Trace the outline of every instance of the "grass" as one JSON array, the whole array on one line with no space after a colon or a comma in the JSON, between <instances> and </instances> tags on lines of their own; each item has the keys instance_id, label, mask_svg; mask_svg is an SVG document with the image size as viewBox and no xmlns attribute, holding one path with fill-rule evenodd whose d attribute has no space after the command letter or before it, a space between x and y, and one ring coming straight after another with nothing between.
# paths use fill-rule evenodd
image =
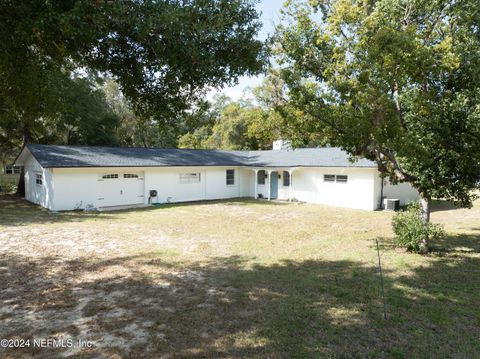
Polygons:
<instances>
[{"instance_id":1,"label":"grass","mask_svg":"<svg viewBox=\"0 0 480 359\"><path fill-rule=\"evenodd\" d=\"M226 357L291 358L316 357L339 358L421 358L442 357L471 358L480 356L480 204L469 210L456 208L441 202L435 202L431 220L444 224L449 236L444 241L434 244L434 251L426 256L409 254L393 245L390 224L392 214L387 212L369 212L303 204L242 200L170 205L138 210L103 213L74 212L55 214L11 197L4 197L0 202L0 338L68 337L93 341L94 347L87 349L22 348L3 352L6 356L33 355L44 358L65 355L88 357ZM375 239L380 240L387 304L387 322L382 317Z\"/></svg>"}]
</instances>

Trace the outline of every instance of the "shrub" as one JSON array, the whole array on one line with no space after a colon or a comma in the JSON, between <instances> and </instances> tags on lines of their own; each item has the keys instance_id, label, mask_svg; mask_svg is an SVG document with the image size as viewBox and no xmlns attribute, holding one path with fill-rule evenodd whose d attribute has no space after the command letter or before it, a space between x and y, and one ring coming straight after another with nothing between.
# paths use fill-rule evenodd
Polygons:
<instances>
[{"instance_id":1,"label":"shrub","mask_svg":"<svg viewBox=\"0 0 480 359\"><path fill-rule=\"evenodd\" d=\"M0 195L4 194L8 194L15 193L17 189L17 185L12 183L0 181Z\"/></svg>"},{"instance_id":2,"label":"shrub","mask_svg":"<svg viewBox=\"0 0 480 359\"><path fill-rule=\"evenodd\" d=\"M434 241L442 238L446 235L442 225L429 223L426 227L420 217L420 209L418 204L409 204L406 210L395 213L392 221L392 225L396 238L397 244L407 248L407 250L414 252L419 252L421 248L421 243L423 238L428 235L429 240Z\"/></svg>"}]
</instances>

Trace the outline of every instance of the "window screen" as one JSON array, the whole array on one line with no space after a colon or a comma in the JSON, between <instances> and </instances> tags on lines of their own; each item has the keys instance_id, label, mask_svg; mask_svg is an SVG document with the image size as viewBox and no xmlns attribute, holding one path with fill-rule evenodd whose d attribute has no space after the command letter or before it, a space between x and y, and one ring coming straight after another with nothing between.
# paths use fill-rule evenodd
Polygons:
<instances>
[{"instance_id":1,"label":"window screen","mask_svg":"<svg viewBox=\"0 0 480 359\"><path fill-rule=\"evenodd\" d=\"M19 174L21 169L20 168L19 166L5 166L4 174Z\"/></svg>"},{"instance_id":2,"label":"window screen","mask_svg":"<svg viewBox=\"0 0 480 359\"><path fill-rule=\"evenodd\" d=\"M324 182L335 182L335 175L327 174L325 174L324 177Z\"/></svg>"},{"instance_id":3,"label":"window screen","mask_svg":"<svg viewBox=\"0 0 480 359\"><path fill-rule=\"evenodd\" d=\"M235 171L232 169L228 169L230 170L226 170L226 184L229 185L234 185L235 183Z\"/></svg>"},{"instance_id":4,"label":"window screen","mask_svg":"<svg viewBox=\"0 0 480 359\"><path fill-rule=\"evenodd\" d=\"M201 178L201 174L199 173L184 173L179 175L179 180L181 184L195 183L199 183Z\"/></svg>"},{"instance_id":5,"label":"window screen","mask_svg":"<svg viewBox=\"0 0 480 359\"><path fill-rule=\"evenodd\" d=\"M324 182L332 182L343 183L347 183L348 179L348 176L346 175L339 175L325 174L324 177Z\"/></svg>"},{"instance_id":6,"label":"window screen","mask_svg":"<svg viewBox=\"0 0 480 359\"><path fill-rule=\"evenodd\" d=\"M287 171L283 171L283 186L290 186L290 173Z\"/></svg>"},{"instance_id":7,"label":"window screen","mask_svg":"<svg viewBox=\"0 0 480 359\"><path fill-rule=\"evenodd\" d=\"M36 184L38 185L42 185L43 183L43 178L42 174L36 174Z\"/></svg>"},{"instance_id":8,"label":"window screen","mask_svg":"<svg viewBox=\"0 0 480 359\"><path fill-rule=\"evenodd\" d=\"M258 170L257 177L257 184L262 185L266 184L265 183L265 172L264 170L260 170L259 172Z\"/></svg>"}]
</instances>

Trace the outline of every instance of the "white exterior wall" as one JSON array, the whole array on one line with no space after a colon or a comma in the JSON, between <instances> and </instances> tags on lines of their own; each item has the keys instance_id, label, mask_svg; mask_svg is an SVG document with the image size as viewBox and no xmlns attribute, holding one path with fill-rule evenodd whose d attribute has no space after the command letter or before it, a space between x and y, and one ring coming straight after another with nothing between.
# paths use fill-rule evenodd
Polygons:
<instances>
[{"instance_id":1,"label":"white exterior wall","mask_svg":"<svg viewBox=\"0 0 480 359\"><path fill-rule=\"evenodd\" d=\"M377 172L374 178L374 202L376 209L381 209L383 205L382 192L382 180L380 174L381 173L377 171Z\"/></svg>"},{"instance_id":2,"label":"white exterior wall","mask_svg":"<svg viewBox=\"0 0 480 359\"><path fill-rule=\"evenodd\" d=\"M418 191L413 188L409 183L400 183L396 185L390 184L389 180L385 178L384 183L384 187L383 192L384 198L395 199L399 199L402 206L410 202L418 201L420 197Z\"/></svg>"},{"instance_id":3,"label":"white exterior wall","mask_svg":"<svg viewBox=\"0 0 480 359\"><path fill-rule=\"evenodd\" d=\"M309 203L314 203L342 207L372 210L377 210L380 198L375 197L375 186L381 184L377 177L377 173L376 169L368 168L343 168L313 167L311 168L295 168L291 176L291 198L297 200ZM278 199L285 200L289 200L289 186L283 186L283 171L287 169L271 169L281 175L278 181ZM324 174L343 175L348 175L348 183L324 182L323 178ZM268 198L268 190L269 182L267 177L265 185L257 184L257 194L262 194L264 198ZM257 177L252 175L255 182Z\"/></svg>"},{"instance_id":4,"label":"white exterior wall","mask_svg":"<svg viewBox=\"0 0 480 359\"><path fill-rule=\"evenodd\" d=\"M289 186L283 186L284 175L283 170L279 170L278 173L280 174L280 178L278 180L278 199L284 200L288 200L289 198ZM291 182L292 186L292 190L293 188L293 182ZM293 190L292 192L292 199L293 197Z\"/></svg>"},{"instance_id":5,"label":"white exterior wall","mask_svg":"<svg viewBox=\"0 0 480 359\"><path fill-rule=\"evenodd\" d=\"M377 207L374 202L374 182L377 171L375 169L365 168L303 168L294 171L292 177L292 198L311 203L315 203L334 206L370 210L375 210ZM347 175L348 179L347 183L325 182L323 178L324 174Z\"/></svg>"},{"instance_id":6,"label":"white exterior wall","mask_svg":"<svg viewBox=\"0 0 480 359\"><path fill-rule=\"evenodd\" d=\"M234 168L222 167L216 167L214 168L209 168L205 170L205 184L206 188L205 193L205 199L210 200L214 199L229 198L241 197L241 184L238 167ZM226 169L234 169L234 185L226 185Z\"/></svg>"},{"instance_id":7,"label":"white exterior wall","mask_svg":"<svg viewBox=\"0 0 480 359\"><path fill-rule=\"evenodd\" d=\"M99 199L99 188L100 184L99 179L101 175L108 173L118 172L118 169L92 168L54 168L53 173L55 196L54 205L52 209L61 211L62 210L84 209L85 207L90 205L96 207L100 206Z\"/></svg>"},{"instance_id":8,"label":"white exterior wall","mask_svg":"<svg viewBox=\"0 0 480 359\"><path fill-rule=\"evenodd\" d=\"M33 156L29 156L24 165L25 177L25 198L29 201L40 205L46 208L53 209L53 195L54 193L52 173L51 169L44 169ZM36 174L42 174L42 185L36 183Z\"/></svg>"},{"instance_id":9,"label":"white exterior wall","mask_svg":"<svg viewBox=\"0 0 480 359\"><path fill-rule=\"evenodd\" d=\"M239 168L239 172L240 190L240 197L253 197L254 193L254 184L255 186L254 177L254 171L248 168Z\"/></svg>"},{"instance_id":10,"label":"white exterior wall","mask_svg":"<svg viewBox=\"0 0 480 359\"><path fill-rule=\"evenodd\" d=\"M178 202L219 199L228 198L245 197L250 195L249 173L248 169L237 167L167 167L163 168L151 168L146 171L145 180L145 195L148 201L149 190L157 190L158 194L157 198L152 199L153 203ZM196 183L180 183L180 175L184 173L200 173L200 182ZM226 170L233 169L235 173L234 185L226 185Z\"/></svg>"},{"instance_id":11,"label":"white exterior wall","mask_svg":"<svg viewBox=\"0 0 480 359\"><path fill-rule=\"evenodd\" d=\"M267 177L265 180L265 184L257 184L257 198L258 196L258 195L262 195L264 198L268 198L268 190L269 180ZM256 175L254 180L257 181L257 178Z\"/></svg>"},{"instance_id":12,"label":"white exterior wall","mask_svg":"<svg viewBox=\"0 0 480 359\"><path fill-rule=\"evenodd\" d=\"M55 200L53 205L47 208L55 210L65 210L82 209L90 205L96 207L122 205L126 203L106 203L102 199L102 186L109 183L100 181L102 174L117 174L121 177L125 173L137 173L143 175L143 198L139 198L137 203L148 204L149 190L157 190L158 197L152 199L152 203L180 202L253 196L253 192L250 188L249 170L237 167L160 167L131 168L57 168L53 170L53 180L55 191ZM180 175L184 173L200 173L200 183L180 183ZM226 185L226 169L235 169L235 185Z\"/></svg>"}]
</instances>

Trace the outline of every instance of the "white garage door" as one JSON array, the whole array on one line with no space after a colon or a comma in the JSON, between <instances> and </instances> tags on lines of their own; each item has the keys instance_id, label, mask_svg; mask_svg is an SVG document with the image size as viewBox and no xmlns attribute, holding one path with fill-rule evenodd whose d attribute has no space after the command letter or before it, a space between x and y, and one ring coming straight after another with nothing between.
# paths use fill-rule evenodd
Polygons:
<instances>
[{"instance_id":1,"label":"white garage door","mask_svg":"<svg viewBox=\"0 0 480 359\"><path fill-rule=\"evenodd\" d=\"M99 186L98 207L118 206L138 204L144 203L144 178L143 173L125 172L126 173L111 172L113 173L101 174L99 177Z\"/></svg>"}]
</instances>

